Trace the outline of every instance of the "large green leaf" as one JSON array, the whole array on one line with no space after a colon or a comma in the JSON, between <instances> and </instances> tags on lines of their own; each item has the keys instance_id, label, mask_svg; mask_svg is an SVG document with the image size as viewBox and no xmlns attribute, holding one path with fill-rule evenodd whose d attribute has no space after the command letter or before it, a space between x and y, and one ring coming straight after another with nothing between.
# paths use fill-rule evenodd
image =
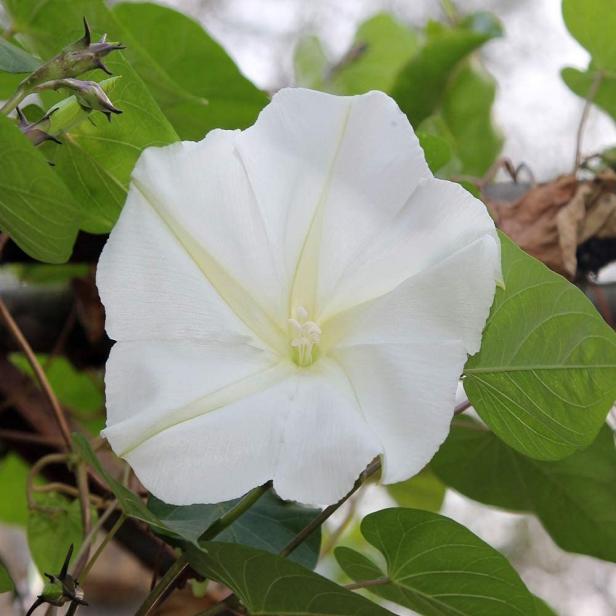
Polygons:
<instances>
[{"instance_id":1,"label":"large green leaf","mask_svg":"<svg viewBox=\"0 0 616 616\"><path fill-rule=\"evenodd\" d=\"M7 568L4 563L0 561L0 593L11 592L15 591L15 585L13 581Z\"/></svg>"},{"instance_id":2,"label":"large green leaf","mask_svg":"<svg viewBox=\"0 0 616 616\"><path fill-rule=\"evenodd\" d=\"M320 511L294 503L282 501L269 491L264 495L247 511L216 537L217 541L243 544L276 554L282 550L296 534L306 526ZM214 505L173 506L151 497L147 507L170 529L190 542L197 543L199 538L216 520L236 506L242 499L237 499ZM306 567L314 568L318 560L321 534L319 528L291 554L290 558Z\"/></svg>"},{"instance_id":3,"label":"large green leaf","mask_svg":"<svg viewBox=\"0 0 616 616\"><path fill-rule=\"evenodd\" d=\"M480 68L467 64L460 69L450 82L444 94L441 113L455 142L455 152L462 164L461 173L482 177L493 163L502 148L503 138L492 124L492 106L494 101L496 86L493 78Z\"/></svg>"},{"instance_id":4,"label":"large green leaf","mask_svg":"<svg viewBox=\"0 0 616 616\"><path fill-rule=\"evenodd\" d=\"M12 44L0 36L0 71L12 73L29 73L35 70L41 64L38 60L22 49Z\"/></svg>"},{"instance_id":5,"label":"large green leaf","mask_svg":"<svg viewBox=\"0 0 616 616\"><path fill-rule=\"evenodd\" d=\"M136 45L130 44L125 53L149 88L181 138L199 140L212 128L244 128L254 123L259 112L267 102L267 97L242 75L222 47L211 38L197 22L173 9L150 3L124 3L114 7L114 14L136 41Z\"/></svg>"},{"instance_id":6,"label":"large green leaf","mask_svg":"<svg viewBox=\"0 0 616 616\"><path fill-rule=\"evenodd\" d=\"M55 170L78 198L81 209L81 226L87 231L100 233L109 231L116 219L123 203L132 169L142 150L149 146L163 145L176 141L178 137L143 82L121 53L115 52L105 58L105 62L114 75L121 76L113 90L113 103L124 112L109 123L99 113L92 116L95 127L89 122L83 122L63 136L64 145L45 150L56 165ZM103 0L58 0L42 3L37 0L8 1L7 7L16 30L24 35L41 57L49 57L82 35L82 18L87 17L93 31L93 37L108 33L111 39L120 40L129 45L128 35L110 12ZM105 76L100 70L89 75L98 80Z\"/></svg>"},{"instance_id":7,"label":"large green leaf","mask_svg":"<svg viewBox=\"0 0 616 616\"><path fill-rule=\"evenodd\" d=\"M447 485L479 502L516 511L535 513L557 544L565 550L587 554L616 562L616 452L613 435L608 427L604 427L591 446L563 460L549 462L530 459L510 448L480 424L468 418L460 419L456 421L448 438L431 463L432 468Z\"/></svg>"},{"instance_id":8,"label":"large green leaf","mask_svg":"<svg viewBox=\"0 0 616 616\"><path fill-rule=\"evenodd\" d=\"M613 0L563 0L562 9L565 22L570 32L591 54L597 68L616 70L616 46L614 42L614 33L616 29L616 13Z\"/></svg>"},{"instance_id":9,"label":"large green leaf","mask_svg":"<svg viewBox=\"0 0 616 616\"><path fill-rule=\"evenodd\" d=\"M36 259L52 263L65 262L70 255L77 231L78 214L72 196L67 188L50 167L44 157L30 142L13 122L4 116L0 116L0 229L8 233L15 242L28 254Z\"/></svg>"},{"instance_id":10,"label":"large green leaf","mask_svg":"<svg viewBox=\"0 0 616 616\"><path fill-rule=\"evenodd\" d=\"M416 33L389 14L379 13L361 24L358 28L352 48L357 57L351 57L333 72L330 89L335 92L346 95L363 93L372 90L390 91L399 71L411 58L417 50L418 38Z\"/></svg>"},{"instance_id":11,"label":"large green leaf","mask_svg":"<svg viewBox=\"0 0 616 616\"><path fill-rule=\"evenodd\" d=\"M447 84L452 72L458 63L489 40L501 32L493 20L494 28L486 27L486 16L478 22L471 19L458 27L449 29L441 26L430 28L428 40L420 50L400 71L392 89L392 94L413 125L417 125L434 112L441 102Z\"/></svg>"},{"instance_id":12,"label":"large green leaf","mask_svg":"<svg viewBox=\"0 0 616 616\"><path fill-rule=\"evenodd\" d=\"M598 106L608 113L616 122L616 71L609 73L605 73L599 76L596 68L591 64L587 70L583 71L569 67L562 69L561 76L568 87L579 96L585 99L590 95L595 87L595 80L600 79L598 86L592 100Z\"/></svg>"},{"instance_id":13,"label":"large green leaf","mask_svg":"<svg viewBox=\"0 0 616 616\"><path fill-rule=\"evenodd\" d=\"M27 529L28 545L33 559L40 573L58 574L71 544L75 547L73 554L77 553L82 542L83 532L80 504L77 499L70 501L59 495L52 493L38 495L37 501L38 508L32 510L29 515Z\"/></svg>"},{"instance_id":14,"label":"large green leaf","mask_svg":"<svg viewBox=\"0 0 616 616\"><path fill-rule=\"evenodd\" d=\"M519 249L511 240L501 233L502 260L505 289L498 289L484 333L480 352L468 360L464 370L464 387L469 399L482 418L499 437L512 447L530 457L547 460L562 458L588 445L593 441L616 397L616 333L606 324L585 295L571 283Z\"/></svg>"},{"instance_id":15,"label":"large green leaf","mask_svg":"<svg viewBox=\"0 0 616 616\"><path fill-rule=\"evenodd\" d=\"M338 562L347 575L357 582L378 580L384 583L367 587L370 592L428 616L495 616L512 615L529 616L535 614L535 600L506 558L463 526L445 517L429 512L411 509L396 508L382 510L365 517L361 525L363 536L385 556L386 571L364 555L349 548L340 547L334 552Z\"/></svg>"},{"instance_id":16,"label":"large green leaf","mask_svg":"<svg viewBox=\"0 0 616 616\"><path fill-rule=\"evenodd\" d=\"M252 616L334 616L384 616L392 613L368 600L301 566L281 557L243 545L210 542L206 544L207 553L192 547L188 549L187 556L192 567L204 576L218 580L233 590Z\"/></svg>"}]
</instances>

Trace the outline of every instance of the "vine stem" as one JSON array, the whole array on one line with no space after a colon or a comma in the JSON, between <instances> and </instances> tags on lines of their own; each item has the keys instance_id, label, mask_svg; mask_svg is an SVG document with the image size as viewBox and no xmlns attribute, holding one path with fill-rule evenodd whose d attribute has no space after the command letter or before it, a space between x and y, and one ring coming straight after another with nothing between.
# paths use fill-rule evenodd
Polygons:
<instances>
[{"instance_id":1,"label":"vine stem","mask_svg":"<svg viewBox=\"0 0 616 616\"><path fill-rule=\"evenodd\" d=\"M575 155L573 173L574 175L581 164L581 154L582 140L585 128L587 122L591 107L604 77L604 72L599 69L595 75L585 99L584 105L578 126L576 136Z\"/></svg>"},{"instance_id":2,"label":"vine stem","mask_svg":"<svg viewBox=\"0 0 616 616\"><path fill-rule=\"evenodd\" d=\"M103 540L84 568L81 576L80 583L83 585L88 575L98 558L102 553L127 518L126 514L123 512L113 526L105 536Z\"/></svg>"},{"instance_id":3,"label":"vine stem","mask_svg":"<svg viewBox=\"0 0 616 616\"><path fill-rule=\"evenodd\" d=\"M109 518L118 506L118 500L113 500L101 515L94 526L90 529L89 533L85 536L84 540L75 558L75 566L72 572L73 578L78 579L88 560L88 553L91 546L99 532L103 527L108 518Z\"/></svg>"},{"instance_id":4,"label":"vine stem","mask_svg":"<svg viewBox=\"0 0 616 616\"><path fill-rule=\"evenodd\" d=\"M189 563L185 555L181 555L160 579L138 610L134 616L148 616L162 602L163 598L178 578L188 568ZM219 534L256 503L271 487L271 482L267 482L251 491L234 507L209 526L199 539L201 541L209 541Z\"/></svg>"},{"instance_id":5,"label":"vine stem","mask_svg":"<svg viewBox=\"0 0 616 616\"><path fill-rule=\"evenodd\" d=\"M468 399L464 401L455 406L454 412L454 416L456 416L462 413L466 410L471 407L471 403Z\"/></svg>"},{"instance_id":6,"label":"vine stem","mask_svg":"<svg viewBox=\"0 0 616 616\"><path fill-rule=\"evenodd\" d=\"M20 88L18 88L14 95L9 99L5 103L0 109L0 113L7 115L16 108L23 99L27 96L27 92Z\"/></svg>"},{"instance_id":7,"label":"vine stem","mask_svg":"<svg viewBox=\"0 0 616 616\"><path fill-rule=\"evenodd\" d=\"M70 430L66 418L59 402L45 374L30 345L17 324L13 318L4 301L0 297L0 315L10 332L25 355L30 365L36 376L38 381L49 402L56 420L67 450L71 450L71 439Z\"/></svg>"},{"instance_id":8,"label":"vine stem","mask_svg":"<svg viewBox=\"0 0 616 616\"><path fill-rule=\"evenodd\" d=\"M326 508L319 514L286 545L280 552L280 556L287 557L300 545L319 527L330 517L363 485L366 480L380 470L381 466L380 459L374 459L361 474L350 491L338 502Z\"/></svg>"}]
</instances>

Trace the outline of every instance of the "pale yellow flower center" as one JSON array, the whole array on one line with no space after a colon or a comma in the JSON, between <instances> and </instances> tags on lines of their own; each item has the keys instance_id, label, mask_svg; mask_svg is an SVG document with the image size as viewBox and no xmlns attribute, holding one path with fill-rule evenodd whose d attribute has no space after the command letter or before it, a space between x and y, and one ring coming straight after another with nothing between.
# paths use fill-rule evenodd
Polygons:
<instances>
[{"instance_id":1,"label":"pale yellow flower center","mask_svg":"<svg viewBox=\"0 0 616 616\"><path fill-rule=\"evenodd\" d=\"M300 366L309 366L315 361L318 355L318 347L321 337L321 329L315 322L309 319L309 315L306 309L302 306L298 306L294 312L294 317L288 319L290 338L290 343L293 361Z\"/></svg>"}]
</instances>

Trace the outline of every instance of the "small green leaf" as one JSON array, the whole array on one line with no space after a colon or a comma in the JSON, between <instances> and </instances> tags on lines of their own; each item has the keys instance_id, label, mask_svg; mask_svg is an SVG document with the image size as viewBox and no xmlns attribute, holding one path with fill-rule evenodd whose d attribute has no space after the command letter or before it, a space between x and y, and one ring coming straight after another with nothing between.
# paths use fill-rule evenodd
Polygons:
<instances>
[{"instance_id":1,"label":"small green leaf","mask_svg":"<svg viewBox=\"0 0 616 616\"><path fill-rule=\"evenodd\" d=\"M74 554L78 551L83 539L83 530L81 516L80 504L78 500L70 501L59 495L53 493L39 494L36 501L40 508L30 511L27 527L28 544L33 559L40 573L59 574L70 545L74 545Z\"/></svg>"},{"instance_id":2,"label":"small green leaf","mask_svg":"<svg viewBox=\"0 0 616 616\"><path fill-rule=\"evenodd\" d=\"M381 597L428 616L454 615L459 616L498 616L514 614L527 616L535 613L534 598L504 556L477 537L463 526L445 517L429 512L410 509L395 508L382 510L365 517L360 526L364 537L384 555L387 564L386 572L362 554L351 549L340 547L334 553L342 569L355 581L379 580L386 583L368 586L367 590Z\"/></svg>"},{"instance_id":3,"label":"small green leaf","mask_svg":"<svg viewBox=\"0 0 616 616\"><path fill-rule=\"evenodd\" d=\"M495 97L496 86L493 78L480 68L468 65L462 66L450 82L444 95L441 112L455 143L455 153L462 164L461 173L479 177L483 176L493 163L502 149L503 137L494 127L492 121L492 107Z\"/></svg>"},{"instance_id":4,"label":"small green leaf","mask_svg":"<svg viewBox=\"0 0 616 616\"><path fill-rule=\"evenodd\" d=\"M570 89L581 98L586 99L595 87L594 84L596 79L600 79L598 88L592 99L593 103L608 113L616 122L616 72L609 74L606 73L599 76L597 70L591 64L587 70L583 71L569 67L562 69L561 74L563 80Z\"/></svg>"},{"instance_id":5,"label":"small green leaf","mask_svg":"<svg viewBox=\"0 0 616 616\"><path fill-rule=\"evenodd\" d=\"M0 561L0 593L11 592L15 592L15 585L13 581L7 568L4 563Z\"/></svg>"},{"instance_id":6,"label":"small green leaf","mask_svg":"<svg viewBox=\"0 0 616 616\"><path fill-rule=\"evenodd\" d=\"M26 526L28 518L28 512L26 496L26 484L29 468L27 464L19 457L16 454L11 453L0 459L0 486L2 486L2 498L0 498L0 521L6 524Z\"/></svg>"},{"instance_id":7,"label":"small green leaf","mask_svg":"<svg viewBox=\"0 0 616 616\"><path fill-rule=\"evenodd\" d=\"M392 615L389 611L317 574L295 563L275 555L242 545L210 542L205 544L207 554L191 545L186 554L192 567L204 576L220 581L233 590L249 612L255 616L355 616L381 616Z\"/></svg>"},{"instance_id":8,"label":"small green leaf","mask_svg":"<svg viewBox=\"0 0 616 616\"><path fill-rule=\"evenodd\" d=\"M82 434L73 433L73 444L76 451L84 461L86 461L105 481L118 500L125 514L129 516L144 522L153 528L168 533L170 529L158 519L156 515L150 511L140 497L124 486L110 475L103 467L90 446L86 438Z\"/></svg>"},{"instance_id":9,"label":"small green leaf","mask_svg":"<svg viewBox=\"0 0 616 616\"><path fill-rule=\"evenodd\" d=\"M464 371L464 388L472 404L482 418L499 437L516 450L535 459L553 460L565 457L587 446L593 441L616 397L616 334L603 320L587 297L568 281L525 253L501 233L502 264L505 289L498 288L484 332L480 352L467 361Z\"/></svg>"},{"instance_id":10,"label":"small green leaf","mask_svg":"<svg viewBox=\"0 0 616 616\"><path fill-rule=\"evenodd\" d=\"M62 263L70 256L77 231L78 215L72 196L62 181L50 167L41 152L36 149L13 122L4 116L0 116L0 227L28 254L33 258L51 263Z\"/></svg>"},{"instance_id":11,"label":"small green leaf","mask_svg":"<svg viewBox=\"0 0 616 616\"><path fill-rule=\"evenodd\" d=\"M35 58L27 52L4 39L0 36L0 71L12 73L32 73L40 64L39 60Z\"/></svg>"},{"instance_id":12,"label":"small green leaf","mask_svg":"<svg viewBox=\"0 0 616 616\"><path fill-rule=\"evenodd\" d=\"M350 57L334 70L329 88L333 92L346 95L359 94L372 90L390 91L400 70L417 51L418 38L416 33L387 13L379 13L361 24L358 29L351 50Z\"/></svg>"},{"instance_id":13,"label":"small green leaf","mask_svg":"<svg viewBox=\"0 0 616 616\"><path fill-rule=\"evenodd\" d=\"M613 435L608 427L603 428L594 442L587 448L563 460L552 462L529 459L510 448L479 423L468 418L460 418L455 422L449 437L431 462L432 470L449 486L479 502L515 511L535 513L557 544L567 551L577 552L616 562L616 452Z\"/></svg>"},{"instance_id":14,"label":"small green leaf","mask_svg":"<svg viewBox=\"0 0 616 616\"><path fill-rule=\"evenodd\" d=\"M294 503L282 501L269 491L217 537L217 541L243 544L276 554L282 550L296 534L304 528L320 511ZM151 497L147 507L171 530L188 541L197 544L199 538L213 522L235 507L241 499L237 499L214 505L173 506ZM290 559L309 568L314 568L318 560L321 534L319 529L314 533L291 554Z\"/></svg>"},{"instance_id":15,"label":"small green leaf","mask_svg":"<svg viewBox=\"0 0 616 616\"><path fill-rule=\"evenodd\" d=\"M125 53L148 87L182 139L201 139L211 128L244 128L254 123L259 112L267 102L267 97L242 75L222 47L211 38L198 23L187 16L170 8L151 3L121 3L114 8L114 15L131 36Z\"/></svg>"},{"instance_id":16,"label":"small green leaf","mask_svg":"<svg viewBox=\"0 0 616 616\"><path fill-rule=\"evenodd\" d=\"M616 13L613 0L563 0L562 9L565 23L570 32L590 53L597 68L616 70L616 45L614 45L614 33L616 29Z\"/></svg>"},{"instance_id":17,"label":"small green leaf","mask_svg":"<svg viewBox=\"0 0 616 616\"><path fill-rule=\"evenodd\" d=\"M458 63L489 40L494 37L493 31L482 28L478 30L473 29L476 25L471 20L465 25L450 29L440 26L437 30L432 29L426 43L420 50L401 70L392 89L392 94L413 125L417 125L435 111L441 102L447 84L452 72Z\"/></svg>"},{"instance_id":18,"label":"small green leaf","mask_svg":"<svg viewBox=\"0 0 616 616\"><path fill-rule=\"evenodd\" d=\"M417 475L403 482L389 485L386 486L388 492L401 507L414 508L436 512L440 510L445 497L446 487L436 476L428 466Z\"/></svg>"}]
</instances>

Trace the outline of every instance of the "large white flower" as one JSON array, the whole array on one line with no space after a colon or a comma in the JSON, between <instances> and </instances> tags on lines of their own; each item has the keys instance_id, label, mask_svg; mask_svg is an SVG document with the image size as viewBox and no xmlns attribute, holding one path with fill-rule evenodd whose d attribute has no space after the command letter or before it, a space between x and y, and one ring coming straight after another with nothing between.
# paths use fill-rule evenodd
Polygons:
<instances>
[{"instance_id":1,"label":"large white flower","mask_svg":"<svg viewBox=\"0 0 616 616\"><path fill-rule=\"evenodd\" d=\"M339 97L302 89L281 90L251 128L244 131L214 130L202 141L147 149L138 160L124 210L103 252L98 269L98 287L107 312L107 331L116 342L107 365L107 426L104 433L116 453L127 459L145 486L164 501L176 504L227 501L272 478L280 497L322 506L343 497L371 458L383 456L383 482L399 482L418 472L430 459L449 432L457 383L468 353L476 353L500 272L500 250L495 228L483 205L458 185L433 178L411 127L393 100L378 91L355 97Z\"/></svg>"}]
</instances>

